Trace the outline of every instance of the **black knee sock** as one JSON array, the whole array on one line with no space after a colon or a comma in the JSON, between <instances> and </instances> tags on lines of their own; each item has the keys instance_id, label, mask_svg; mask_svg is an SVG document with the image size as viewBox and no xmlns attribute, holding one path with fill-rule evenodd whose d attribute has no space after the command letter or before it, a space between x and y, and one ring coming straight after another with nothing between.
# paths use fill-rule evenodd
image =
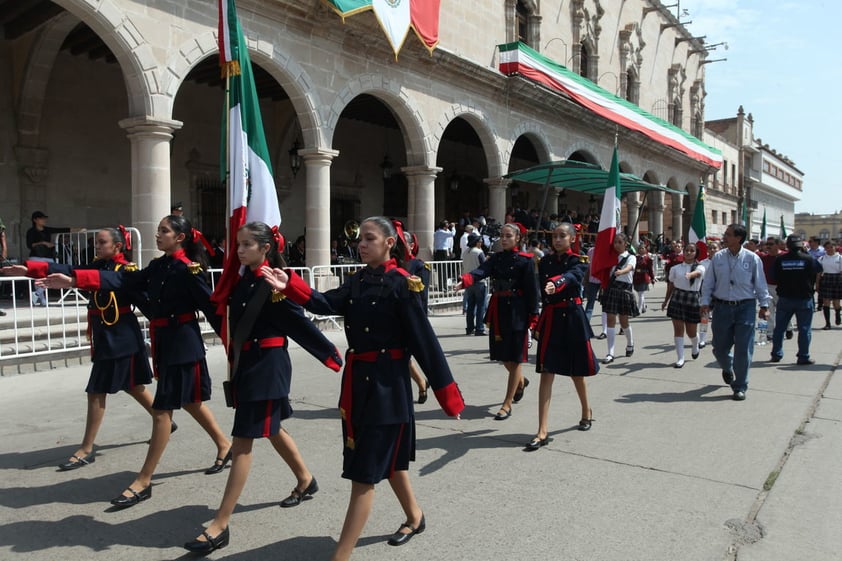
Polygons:
<instances>
[{"instance_id":1,"label":"black knee sock","mask_svg":"<svg viewBox=\"0 0 842 561\"><path fill-rule=\"evenodd\" d=\"M839 309L841 308L836 308L835 311L835 319L836 325L840 325L841 322L842 324L842 310Z\"/></svg>"},{"instance_id":2,"label":"black knee sock","mask_svg":"<svg viewBox=\"0 0 842 561\"><path fill-rule=\"evenodd\" d=\"M830 326L830 307L828 306L823 306L822 311L823 309L823 313L826 323L827 326Z\"/></svg>"}]
</instances>

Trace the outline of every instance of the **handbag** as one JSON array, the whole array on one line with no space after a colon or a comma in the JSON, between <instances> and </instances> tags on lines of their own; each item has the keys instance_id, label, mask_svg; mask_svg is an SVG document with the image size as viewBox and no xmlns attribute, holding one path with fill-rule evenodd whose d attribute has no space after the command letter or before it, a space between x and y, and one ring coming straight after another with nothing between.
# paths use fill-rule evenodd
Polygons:
<instances>
[{"instance_id":1,"label":"handbag","mask_svg":"<svg viewBox=\"0 0 842 561\"><path fill-rule=\"evenodd\" d=\"M235 407L233 392L232 379L237 370L243 343L251 332L258 314L271 293L271 287L264 281L258 288L256 293L249 301L244 312L243 316L237 326L236 332L232 334L230 346L229 359L229 372L228 379L223 382L223 390L227 407Z\"/></svg>"}]
</instances>

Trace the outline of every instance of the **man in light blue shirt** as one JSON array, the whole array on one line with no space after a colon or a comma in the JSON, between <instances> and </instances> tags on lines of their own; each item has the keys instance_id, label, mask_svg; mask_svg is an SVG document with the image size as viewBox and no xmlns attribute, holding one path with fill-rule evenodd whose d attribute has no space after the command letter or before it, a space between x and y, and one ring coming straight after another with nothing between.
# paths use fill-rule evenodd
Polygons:
<instances>
[{"instance_id":1,"label":"man in light blue shirt","mask_svg":"<svg viewBox=\"0 0 842 561\"><path fill-rule=\"evenodd\" d=\"M725 231L723 243L725 248L714 254L704 278L700 302L702 316L712 308L716 309L712 320L714 354L722 370L723 381L732 388L734 400L741 401L746 398L751 360L753 355L755 323L756 318L767 319L770 297L761 260L756 254L742 247L747 234L745 226L731 223ZM760 310L755 318L755 300L760 304Z\"/></svg>"}]
</instances>

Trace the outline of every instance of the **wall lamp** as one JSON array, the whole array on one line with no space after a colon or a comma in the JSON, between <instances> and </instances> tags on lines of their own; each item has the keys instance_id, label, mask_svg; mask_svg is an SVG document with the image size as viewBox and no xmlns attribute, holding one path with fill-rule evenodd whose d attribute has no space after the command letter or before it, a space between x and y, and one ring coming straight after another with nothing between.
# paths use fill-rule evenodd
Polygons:
<instances>
[{"instance_id":1,"label":"wall lamp","mask_svg":"<svg viewBox=\"0 0 842 561\"><path fill-rule=\"evenodd\" d=\"M302 160L299 154L299 150L301 149L301 145L298 139L296 139L292 147L288 152L289 156L289 162L290 168L294 178L300 169L302 164Z\"/></svg>"}]
</instances>

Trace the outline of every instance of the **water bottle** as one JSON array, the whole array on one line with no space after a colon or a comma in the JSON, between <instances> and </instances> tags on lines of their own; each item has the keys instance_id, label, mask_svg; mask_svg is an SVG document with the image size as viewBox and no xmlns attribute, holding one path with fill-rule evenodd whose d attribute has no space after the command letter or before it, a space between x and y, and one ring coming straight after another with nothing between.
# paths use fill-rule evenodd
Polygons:
<instances>
[{"instance_id":1,"label":"water bottle","mask_svg":"<svg viewBox=\"0 0 842 561\"><path fill-rule=\"evenodd\" d=\"M708 314L702 314L699 329L700 333L702 333L706 334L708 330L709 318Z\"/></svg>"},{"instance_id":2,"label":"water bottle","mask_svg":"<svg viewBox=\"0 0 842 561\"><path fill-rule=\"evenodd\" d=\"M763 346L767 344L767 336L768 322L765 320L758 320L757 325L757 345Z\"/></svg>"}]
</instances>

